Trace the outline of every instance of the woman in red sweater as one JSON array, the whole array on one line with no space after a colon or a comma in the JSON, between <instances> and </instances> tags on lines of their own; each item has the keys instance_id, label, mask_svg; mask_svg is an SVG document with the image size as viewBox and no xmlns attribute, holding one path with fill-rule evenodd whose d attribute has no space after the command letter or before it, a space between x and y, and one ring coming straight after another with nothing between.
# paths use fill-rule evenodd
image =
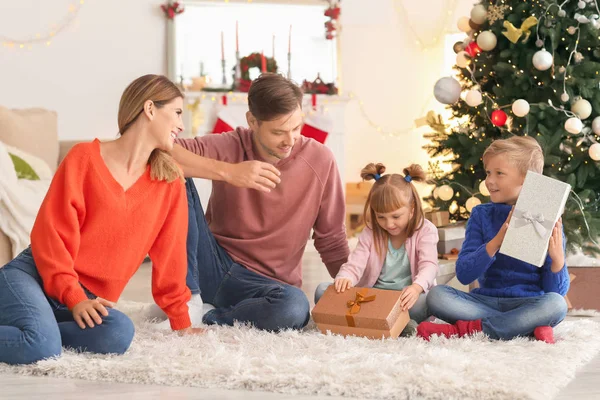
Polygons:
<instances>
[{"instance_id":1,"label":"woman in red sweater","mask_svg":"<svg viewBox=\"0 0 600 400\"><path fill-rule=\"evenodd\" d=\"M108 142L95 141L75 146L60 165L40 209L31 234L31 246L0 270L0 363L25 364L60 355L62 346L85 352L123 354L130 346L134 333L133 323L127 316L112 307L147 253L153 261L152 291L155 301L167 315L172 329L184 333L203 333L202 329L192 328L188 311L190 292L186 285L187 260L186 255L187 211L186 195L182 172L166 152L171 150L177 134L184 129L181 117L183 109L182 92L164 76L145 75L132 82L123 93L118 110L119 139Z\"/></svg>"}]
</instances>

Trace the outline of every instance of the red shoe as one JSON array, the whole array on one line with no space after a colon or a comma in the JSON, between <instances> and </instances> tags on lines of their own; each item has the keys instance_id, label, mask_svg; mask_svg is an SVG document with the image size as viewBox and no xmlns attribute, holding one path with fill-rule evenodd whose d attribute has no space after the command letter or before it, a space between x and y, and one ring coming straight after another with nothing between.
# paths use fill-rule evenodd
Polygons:
<instances>
[{"instance_id":1,"label":"red shoe","mask_svg":"<svg viewBox=\"0 0 600 400\"><path fill-rule=\"evenodd\" d=\"M553 334L553 328L549 326L540 326L535 328L533 333L535 338L538 340L543 341L550 344L554 344L555 342Z\"/></svg>"},{"instance_id":2,"label":"red shoe","mask_svg":"<svg viewBox=\"0 0 600 400\"><path fill-rule=\"evenodd\" d=\"M427 341L429 341L432 335L438 335L450 338L454 336L462 337L474 334L482 331L481 320L467 321L462 321L458 320L455 325L449 324L438 324L430 322L422 322L417 327L417 336L422 338Z\"/></svg>"}]
</instances>

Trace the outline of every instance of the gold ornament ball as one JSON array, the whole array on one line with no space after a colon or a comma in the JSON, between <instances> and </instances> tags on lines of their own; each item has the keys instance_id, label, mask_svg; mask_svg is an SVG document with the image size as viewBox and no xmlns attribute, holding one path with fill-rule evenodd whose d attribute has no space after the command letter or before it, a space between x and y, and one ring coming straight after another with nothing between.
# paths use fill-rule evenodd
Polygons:
<instances>
[{"instance_id":1,"label":"gold ornament ball","mask_svg":"<svg viewBox=\"0 0 600 400\"><path fill-rule=\"evenodd\" d=\"M436 186L433 190L432 194L435 199L438 199L439 197L439 188L437 187Z\"/></svg>"},{"instance_id":2,"label":"gold ornament ball","mask_svg":"<svg viewBox=\"0 0 600 400\"><path fill-rule=\"evenodd\" d=\"M448 185L443 185L438 188L438 195L440 199L444 201L448 201L451 200L454 194L454 190Z\"/></svg>"},{"instance_id":3,"label":"gold ornament ball","mask_svg":"<svg viewBox=\"0 0 600 400\"><path fill-rule=\"evenodd\" d=\"M567 132L571 134L579 134L583 128L583 124L581 120L577 117L570 117L572 118L568 118L565 122L564 127Z\"/></svg>"},{"instance_id":4,"label":"gold ornament ball","mask_svg":"<svg viewBox=\"0 0 600 400\"><path fill-rule=\"evenodd\" d=\"M471 29L469 22L469 18L464 16L462 17L460 17L457 23L457 26L460 31L465 32L465 33L470 31Z\"/></svg>"},{"instance_id":5,"label":"gold ornament ball","mask_svg":"<svg viewBox=\"0 0 600 400\"><path fill-rule=\"evenodd\" d=\"M485 22L487 17L487 13L486 9L483 5L479 4L472 8L470 15L471 15L471 20L475 23L480 25L484 23Z\"/></svg>"},{"instance_id":6,"label":"gold ornament ball","mask_svg":"<svg viewBox=\"0 0 600 400\"><path fill-rule=\"evenodd\" d=\"M588 101L584 99L578 99L571 107L571 111L575 113L580 119L585 119L589 117L591 115L592 111L592 107L589 101Z\"/></svg>"},{"instance_id":7,"label":"gold ornament ball","mask_svg":"<svg viewBox=\"0 0 600 400\"><path fill-rule=\"evenodd\" d=\"M477 38L477 45L484 51L489 51L493 50L496 46L497 42L497 38L496 36L493 32L489 31L484 31L479 34Z\"/></svg>"},{"instance_id":8,"label":"gold ornament ball","mask_svg":"<svg viewBox=\"0 0 600 400\"><path fill-rule=\"evenodd\" d=\"M454 201L449 207L448 211L452 214L453 214L460 209L456 201Z\"/></svg>"},{"instance_id":9,"label":"gold ornament ball","mask_svg":"<svg viewBox=\"0 0 600 400\"><path fill-rule=\"evenodd\" d=\"M478 198L473 196L468 199L467 200L465 204L466 208L468 212L471 212L474 207L481 204L481 202Z\"/></svg>"},{"instance_id":10,"label":"gold ornament ball","mask_svg":"<svg viewBox=\"0 0 600 400\"><path fill-rule=\"evenodd\" d=\"M484 196L489 196L490 194L490 193L487 187L485 180L479 184L479 189L480 193Z\"/></svg>"}]
</instances>

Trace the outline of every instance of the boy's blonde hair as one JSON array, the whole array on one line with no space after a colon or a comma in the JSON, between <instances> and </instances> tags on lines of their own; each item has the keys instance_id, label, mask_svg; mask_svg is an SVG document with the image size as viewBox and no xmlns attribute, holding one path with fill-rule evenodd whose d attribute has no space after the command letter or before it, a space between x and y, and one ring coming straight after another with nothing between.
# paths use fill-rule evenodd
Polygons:
<instances>
[{"instance_id":1,"label":"boy's blonde hair","mask_svg":"<svg viewBox=\"0 0 600 400\"><path fill-rule=\"evenodd\" d=\"M527 136L514 136L510 138L495 140L485 151L482 157L485 166L487 158L501 154L506 154L510 162L524 175L530 170L539 173L543 173L544 161L544 157L542 149L538 142L533 137Z\"/></svg>"}]
</instances>

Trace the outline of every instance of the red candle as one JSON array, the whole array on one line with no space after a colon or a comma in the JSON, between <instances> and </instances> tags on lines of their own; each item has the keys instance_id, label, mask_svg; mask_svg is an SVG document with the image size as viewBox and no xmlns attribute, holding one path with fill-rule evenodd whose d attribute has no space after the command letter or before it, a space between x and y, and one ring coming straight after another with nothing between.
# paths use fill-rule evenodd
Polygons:
<instances>
[{"instance_id":1,"label":"red candle","mask_svg":"<svg viewBox=\"0 0 600 400\"><path fill-rule=\"evenodd\" d=\"M239 41L238 32L239 34L238 29L238 21L236 21L236 52L239 52Z\"/></svg>"},{"instance_id":2,"label":"red candle","mask_svg":"<svg viewBox=\"0 0 600 400\"><path fill-rule=\"evenodd\" d=\"M291 36L292 30L292 26L291 24L289 30L288 47L288 53L291 53Z\"/></svg>"},{"instance_id":3,"label":"red candle","mask_svg":"<svg viewBox=\"0 0 600 400\"><path fill-rule=\"evenodd\" d=\"M225 59L224 54L224 35L222 30L221 35L221 59L223 60Z\"/></svg>"},{"instance_id":4,"label":"red candle","mask_svg":"<svg viewBox=\"0 0 600 400\"><path fill-rule=\"evenodd\" d=\"M264 51L262 52L261 53L261 71L263 72L267 72L266 59L264 55Z\"/></svg>"}]
</instances>

